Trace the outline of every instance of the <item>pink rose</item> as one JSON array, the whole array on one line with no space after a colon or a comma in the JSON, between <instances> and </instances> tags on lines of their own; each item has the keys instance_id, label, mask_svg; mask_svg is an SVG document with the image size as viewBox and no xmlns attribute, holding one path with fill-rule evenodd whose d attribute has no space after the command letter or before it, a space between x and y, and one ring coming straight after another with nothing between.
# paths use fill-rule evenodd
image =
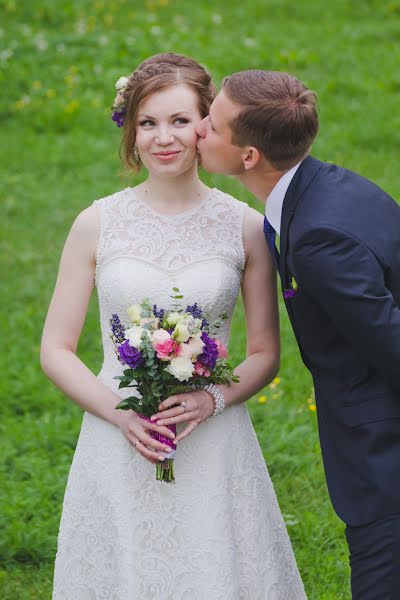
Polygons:
<instances>
[{"instance_id":1,"label":"pink rose","mask_svg":"<svg viewBox=\"0 0 400 600\"><path fill-rule=\"evenodd\" d=\"M212 341L214 341L217 347L218 351L218 358L227 358L227 350L226 346L218 339L216 338Z\"/></svg>"},{"instance_id":2,"label":"pink rose","mask_svg":"<svg viewBox=\"0 0 400 600\"><path fill-rule=\"evenodd\" d=\"M211 373L211 371L203 366L199 361L196 361L194 368L195 373L202 376L209 377Z\"/></svg>"},{"instance_id":3,"label":"pink rose","mask_svg":"<svg viewBox=\"0 0 400 600\"><path fill-rule=\"evenodd\" d=\"M174 342L171 336L167 331L161 329L156 331L152 335L152 339L153 347L156 352L157 358L164 360L168 359L169 355L172 351L174 346Z\"/></svg>"},{"instance_id":4,"label":"pink rose","mask_svg":"<svg viewBox=\"0 0 400 600\"><path fill-rule=\"evenodd\" d=\"M186 343L181 344L179 352L179 356L190 358L194 362L203 351L204 343L200 337L193 337Z\"/></svg>"}]
</instances>

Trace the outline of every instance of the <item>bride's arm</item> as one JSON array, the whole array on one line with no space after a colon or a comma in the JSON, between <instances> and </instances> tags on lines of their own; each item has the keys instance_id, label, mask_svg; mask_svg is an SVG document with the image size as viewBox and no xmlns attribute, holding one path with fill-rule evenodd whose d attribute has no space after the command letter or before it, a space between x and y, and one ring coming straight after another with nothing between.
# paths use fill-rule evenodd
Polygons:
<instances>
[{"instance_id":1,"label":"bride's arm","mask_svg":"<svg viewBox=\"0 0 400 600\"><path fill-rule=\"evenodd\" d=\"M247 358L234 370L241 380L237 383L233 383L229 386L219 385L218 388L223 392L226 406L237 404L244 402L270 382L276 375L279 369L280 355L279 326L279 316L277 298L276 272L264 236L262 215L252 209L246 209L243 235L246 257L246 261L242 285L242 292L246 321L247 345ZM188 422L187 428L177 436L176 441L183 439L200 423L209 417L214 409L214 402L208 393L204 391L195 392L169 398L160 404L161 412L155 415L155 421L162 426L173 423ZM182 408L169 408L183 399L186 403L186 413L182 414Z\"/></svg>"},{"instance_id":2,"label":"bride's arm","mask_svg":"<svg viewBox=\"0 0 400 600\"><path fill-rule=\"evenodd\" d=\"M82 212L75 221L67 238L61 259L56 285L50 304L42 336L40 361L43 371L66 395L83 409L121 428L125 436L133 443L140 437L143 444L147 442L163 451L165 447L153 441L143 429L136 426L136 421L142 426L141 419L124 411L114 409L120 398L101 382L76 355L77 346L86 315L88 303L94 286L95 266L95 255L99 231L99 219L97 207L92 206ZM145 458L157 459L157 454L146 450ZM170 435L169 429L157 427L157 431ZM129 431L135 421L135 431Z\"/></svg>"},{"instance_id":3,"label":"bride's arm","mask_svg":"<svg viewBox=\"0 0 400 600\"><path fill-rule=\"evenodd\" d=\"M246 258L246 264L242 284L242 295L246 320L247 350L246 359L235 369L235 373L240 376L240 382L229 386L219 386L225 397L226 405L235 404L245 401L274 379L279 369L280 363L280 345L279 316L277 296L277 281L276 270L266 243L263 230L263 216L253 209L247 209L244 224L244 242Z\"/></svg>"}]
</instances>

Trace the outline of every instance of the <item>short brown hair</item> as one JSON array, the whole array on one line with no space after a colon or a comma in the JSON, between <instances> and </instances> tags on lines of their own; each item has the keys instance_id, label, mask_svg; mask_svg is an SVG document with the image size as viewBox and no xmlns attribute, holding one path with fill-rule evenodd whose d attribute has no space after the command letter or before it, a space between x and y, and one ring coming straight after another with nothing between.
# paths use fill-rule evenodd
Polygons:
<instances>
[{"instance_id":1,"label":"short brown hair","mask_svg":"<svg viewBox=\"0 0 400 600\"><path fill-rule=\"evenodd\" d=\"M233 102L239 104L242 109L237 117L230 123L233 143L239 146L252 145L259 149L275 169L288 170L307 155L319 128L316 95L300 81L288 73L262 70L249 70L236 73L223 79L223 90Z\"/></svg>"},{"instance_id":2,"label":"short brown hair","mask_svg":"<svg viewBox=\"0 0 400 600\"><path fill-rule=\"evenodd\" d=\"M179 84L186 84L197 94L199 111L203 119L208 114L209 108L215 96L216 91L211 77L202 66L193 59L185 56L172 53L163 53L152 56L139 65L135 71L129 76L127 85L123 93L126 101L126 114L124 118L124 128L121 149L121 157L125 166L136 171L140 168L140 160L135 155L134 151L136 140L136 120L139 107L143 100L151 94Z\"/></svg>"}]
</instances>

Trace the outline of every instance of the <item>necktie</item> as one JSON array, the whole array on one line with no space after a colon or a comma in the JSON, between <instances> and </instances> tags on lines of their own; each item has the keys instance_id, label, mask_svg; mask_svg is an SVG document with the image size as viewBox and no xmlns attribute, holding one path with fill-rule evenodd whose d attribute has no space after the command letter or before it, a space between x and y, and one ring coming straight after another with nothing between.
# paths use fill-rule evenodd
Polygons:
<instances>
[{"instance_id":1,"label":"necktie","mask_svg":"<svg viewBox=\"0 0 400 600\"><path fill-rule=\"evenodd\" d=\"M276 267L278 268L279 264L279 254L275 244L276 234L275 230L266 217L264 219L264 232L267 243Z\"/></svg>"}]
</instances>

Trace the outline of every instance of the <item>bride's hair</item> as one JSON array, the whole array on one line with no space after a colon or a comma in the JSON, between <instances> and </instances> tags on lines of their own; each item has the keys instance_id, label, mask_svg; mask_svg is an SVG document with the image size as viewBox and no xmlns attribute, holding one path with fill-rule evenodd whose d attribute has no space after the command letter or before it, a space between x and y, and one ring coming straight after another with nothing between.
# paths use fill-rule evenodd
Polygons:
<instances>
[{"instance_id":1,"label":"bride's hair","mask_svg":"<svg viewBox=\"0 0 400 600\"><path fill-rule=\"evenodd\" d=\"M185 56L172 53L163 53L152 56L139 65L135 71L130 75L123 91L123 96L125 100L125 109L123 133L120 155L125 166L136 171L140 168L140 158L135 150L137 117L138 109L143 100L151 94L168 88L178 84L186 84L197 94L199 111L203 119L208 114L210 106L216 94L216 90L211 77L202 66L193 59Z\"/></svg>"}]
</instances>

